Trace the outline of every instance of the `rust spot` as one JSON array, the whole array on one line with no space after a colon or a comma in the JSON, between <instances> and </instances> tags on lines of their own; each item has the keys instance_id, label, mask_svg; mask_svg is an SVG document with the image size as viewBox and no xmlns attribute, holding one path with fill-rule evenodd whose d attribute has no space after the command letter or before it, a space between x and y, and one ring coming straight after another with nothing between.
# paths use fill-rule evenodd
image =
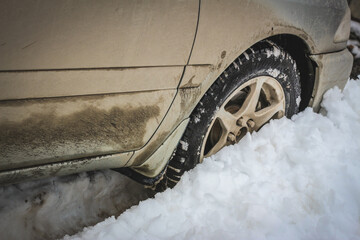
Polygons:
<instances>
[{"instance_id":1,"label":"rust spot","mask_svg":"<svg viewBox=\"0 0 360 240\"><path fill-rule=\"evenodd\" d=\"M0 158L4 159L8 158L8 162L12 162L11 157L17 155L19 151L23 153L22 156L28 162L25 158L40 158L43 156L50 156L57 157L59 161L62 156L55 156L59 148L68 149L79 154L75 157L83 156L96 155L100 154L101 147L106 146L118 150L129 150L143 146L143 138L146 132L146 126L148 119L159 116L160 110L158 106L144 106L140 107L123 109L118 107L114 107L109 110L104 110L91 106L70 115L62 116L58 116L52 113L48 113L34 114L20 122L13 122L9 121L0 123ZM93 148L81 149L85 146L96 146Z\"/></svg>"},{"instance_id":2,"label":"rust spot","mask_svg":"<svg viewBox=\"0 0 360 240\"><path fill-rule=\"evenodd\" d=\"M222 59L224 59L226 55L226 51L222 51L221 56Z\"/></svg>"}]
</instances>

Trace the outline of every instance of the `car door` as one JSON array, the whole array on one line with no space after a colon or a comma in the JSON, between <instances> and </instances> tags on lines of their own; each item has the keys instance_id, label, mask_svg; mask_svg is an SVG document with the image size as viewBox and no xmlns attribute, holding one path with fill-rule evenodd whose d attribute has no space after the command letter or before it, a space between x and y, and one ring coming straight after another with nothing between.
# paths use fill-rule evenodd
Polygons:
<instances>
[{"instance_id":1,"label":"car door","mask_svg":"<svg viewBox=\"0 0 360 240\"><path fill-rule=\"evenodd\" d=\"M146 144L164 117L176 93L177 87L190 54L195 35L199 4L198 0L177 0L173 1L161 0L150 1L114 0L105 1L89 0L79 0L57 1L53 0L15 1L1 1L0 17L0 170L13 169L85 157L132 151L140 148Z\"/></svg>"}]
</instances>

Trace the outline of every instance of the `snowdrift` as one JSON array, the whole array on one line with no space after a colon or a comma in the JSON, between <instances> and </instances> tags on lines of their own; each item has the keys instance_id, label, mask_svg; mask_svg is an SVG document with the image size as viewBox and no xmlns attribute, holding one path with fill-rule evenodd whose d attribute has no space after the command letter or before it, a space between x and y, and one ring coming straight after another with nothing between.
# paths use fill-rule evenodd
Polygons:
<instances>
[{"instance_id":1,"label":"snowdrift","mask_svg":"<svg viewBox=\"0 0 360 240\"><path fill-rule=\"evenodd\" d=\"M67 236L63 239L245 239L360 239L360 81L349 80L343 93L337 88L329 90L324 96L322 114L315 113L309 108L290 119L273 120L258 132L247 135L239 144L227 147L215 155L207 159L191 171L185 174L177 186L140 203L128 210L117 218L111 217L93 227L85 228L83 232L71 237Z\"/></svg>"}]
</instances>

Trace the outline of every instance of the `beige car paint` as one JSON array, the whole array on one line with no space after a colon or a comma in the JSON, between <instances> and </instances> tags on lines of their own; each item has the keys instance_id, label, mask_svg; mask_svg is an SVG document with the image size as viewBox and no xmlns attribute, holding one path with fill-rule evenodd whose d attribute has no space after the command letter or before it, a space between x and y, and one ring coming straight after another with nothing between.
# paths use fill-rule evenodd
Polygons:
<instances>
[{"instance_id":1,"label":"beige car paint","mask_svg":"<svg viewBox=\"0 0 360 240\"><path fill-rule=\"evenodd\" d=\"M144 163L150 155L152 155L157 149L173 131L176 128L173 128L177 126L190 115L192 110L200 99L201 95L201 91L199 87L195 88L191 88L179 89L179 90L166 116L161 124L150 140L145 147L135 152L133 157L129 161L125 166L136 166L138 167ZM151 169L154 174L155 170Z\"/></svg>"},{"instance_id":2,"label":"beige car paint","mask_svg":"<svg viewBox=\"0 0 360 240\"><path fill-rule=\"evenodd\" d=\"M313 93L313 101L309 103L314 109L315 111L319 111L322 98L323 94L329 89L335 86L339 87L341 89L345 88L346 81L344 81L345 77L350 75L352 67L353 56L346 48L345 50L338 52L330 54L318 55L312 55L311 58L317 63L318 67L316 73L316 79L323 79L326 81L317 81Z\"/></svg>"},{"instance_id":3,"label":"beige car paint","mask_svg":"<svg viewBox=\"0 0 360 240\"><path fill-rule=\"evenodd\" d=\"M115 165L131 167L148 177L154 177L163 170L158 166L164 166L163 158L157 158L165 148L171 151L178 141L178 132L174 132L177 126L186 119L206 91L231 62L252 45L261 40L279 34L292 34L302 39L308 47L318 68L314 94L315 99L312 106L317 107L325 89L336 84L342 86L349 75L347 67L351 62L346 51L338 54L322 54L329 52L337 52L346 48L346 42L334 43L334 36L348 8L345 0L258 0L226 1L202 0L196 37L189 63L187 64L195 34L198 15L199 1L165 1L109 1L105 4L95 1L91 2L75 1L39 1L33 6L27 6L15 1L7 1L6 6L13 10L18 5L18 11L0 14L0 29L4 29L10 33L0 36L0 83L8 83L6 90L1 91L1 99L31 98L37 95L40 99L28 100L7 100L2 103L22 110L17 111L8 109L0 113L0 124L15 123L9 117L6 111L15 111L17 115L39 111L40 107L25 108L26 103L33 101L35 106L53 99L58 102L54 109L64 109L59 116L66 115L69 109L63 108L70 99L78 101L78 113L90 106L103 111L100 116L107 116L109 109L118 105L124 116L129 109L137 109L131 113L135 122L140 120L141 127L134 126L130 128L138 134L136 141L131 131L124 137L122 146L118 142L114 145L98 142L94 145L76 138L72 142L74 155L56 159L44 158L36 164L65 160L90 156L78 162L97 162L91 170L103 168L112 153L136 150L131 158L119 158ZM63 163L59 162L50 165L12 170L17 173L16 181L33 177L43 177L59 174L50 169ZM79 95L108 99L107 104L96 104ZM64 169L63 174L90 170L79 164L70 171ZM331 76L321 69L342 69L338 75ZM34 164L32 158L28 158L16 167ZM15 19L13 28L8 21L24 13L26 8L27 12L23 18ZM313 19L308 16L317 16L312 4L319 6L320 16ZM99 164L95 155L111 154L102 158L104 165ZM159 111L155 114L144 114L149 117L139 117L142 111L155 113L156 105ZM6 179L8 171L1 171L0 179ZM31 23L27 28L22 22L24 18ZM106 149L102 151L93 151L93 146ZM38 42L34 36L46 36ZM17 84L24 84L23 90L18 90ZM97 125L97 133L101 135L101 125ZM14 86L8 75L13 74ZM37 169L44 172L37 176ZM32 121L40 123L35 116ZM180 80L181 69L185 69ZM9 128L4 124L3 132ZM137 91L130 96L127 92ZM119 99L114 102L109 100L113 98ZM45 18L52 19L49 24ZM41 99L44 95L51 98ZM48 69L40 72L36 69ZM19 127L22 120L17 120ZM28 88L33 90L26 94ZM54 144L58 137L54 136ZM163 145L166 139L166 143L169 147ZM76 151L82 151L80 156ZM148 164L146 159L152 159ZM81 121L80 113L77 118ZM119 82L112 78L119 78Z\"/></svg>"},{"instance_id":4,"label":"beige car paint","mask_svg":"<svg viewBox=\"0 0 360 240\"><path fill-rule=\"evenodd\" d=\"M160 146L155 153L150 156L145 162L138 166L134 166L133 169L137 172L145 176L151 176L153 177L158 175L160 170L164 169L173 152L182 136L182 135L186 128L189 121L189 119L186 119L180 123L180 124L164 142Z\"/></svg>"},{"instance_id":5,"label":"beige car paint","mask_svg":"<svg viewBox=\"0 0 360 240\"><path fill-rule=\"evenodd\" d=\"M49 1L39 0L34 2L12 1L3 1L0 10L0 85L0 100L7 100L0 103L0 170L33 166L72 159L133 150L143 147L152 135L165 115L175 95L184 67L188 60L194 37L198 14L199 2L194 0L186 1L132 1L128 0L103 2L97 1ZM162 65L174 65L170 67Z\"/></svg>"},{"instance_id":6,"label":"beige car paint","mask_svg":"<svg viewBox=\"0 0 360 240\"><path fill-rule=\"evenodd\" d=\"M139 149L147 142L165 115L175 94L175 90L156 91L76 97L18 100L0 102L0 150L0 170L13 169L85 157L115 153Z\"/></svg>"},{"instance_id":7,"label":"beige car paint","mask_svg":"<svg viewBox=\"0 0 360 240\"><path fill-rule=\"evenodd\" d=\"M345 42L338 44L333 43L333 38L342 18L348 9L346 1L338 0L329 1L319 0L295 0L291 1L277 0L254 0L236 1L236 0L220 2L215 0L201 1L201 10L197 36L190 60L190 64L211 64L215 66L220 64L220 56L222 52L226 51L226 56L221 65L226 66L230 63L244 51L257 42L270 36L281 34L293 34L303 39L307 44L312 54L322 53L343 50L346 46ZM329 10L326 6L326 3L336 5L336 9ZM226 15L217 13L226 12ZM322 15L318 19L316 15ZM250 18L247 16L254 16Z\"/></svg>"},{"instance_id":8,"label":"beige car paint","mask_svg":"<svg viewBox=\"0 0 360 240\"><path fill-rule=\"evenodd\" d=\"M195 0L156 0L152 1L144 0L71 0L65 1L49 0L22 1L18 0L2 0L0 10L0 70L62 69L149 66L182 65L187 64L194 37L198 14L199 2Z\"/></svg>"},{"instance_id":9,"label":"beige car paint","mask_svg":"<svg viewBox=\"0 0 360 240\"><path fill-rule=\"evenodd\" d=\"M100 69L96 70L46 71L0 72L0 100L20 99L41 98L92 95L116 93L124 93L157 90L162 90L177 89L184 67L152 67L150 68L144 67L142 68L124 68L104 70Z\"/></svg>"}]
</instances>

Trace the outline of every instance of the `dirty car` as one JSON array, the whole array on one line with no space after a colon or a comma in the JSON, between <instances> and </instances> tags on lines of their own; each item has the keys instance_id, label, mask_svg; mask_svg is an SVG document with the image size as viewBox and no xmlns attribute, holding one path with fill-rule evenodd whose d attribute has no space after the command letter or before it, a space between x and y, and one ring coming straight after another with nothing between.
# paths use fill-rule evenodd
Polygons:
<instances>
[{"instance_id":1,"label":"dirty car","mask_svg":"<svg viewBox=\"0 0 360 240\"><path fill-rule=\"evenodd\" d=\"M271 119L291 116L309 106L318 112L323 93L334 85L343 88L351 70L352 57L346 48L350 25L350 11L346 0L256 0L252 1L178 0L132 1L128 0L90 1L9 1L2 1L0 15L0 184L10 184L33 179L104 169L113 169L159 191L172 187L179 181L182 174L225 146L236 143L249 132L257 131Z\"/></svg>"}]
</instances>

